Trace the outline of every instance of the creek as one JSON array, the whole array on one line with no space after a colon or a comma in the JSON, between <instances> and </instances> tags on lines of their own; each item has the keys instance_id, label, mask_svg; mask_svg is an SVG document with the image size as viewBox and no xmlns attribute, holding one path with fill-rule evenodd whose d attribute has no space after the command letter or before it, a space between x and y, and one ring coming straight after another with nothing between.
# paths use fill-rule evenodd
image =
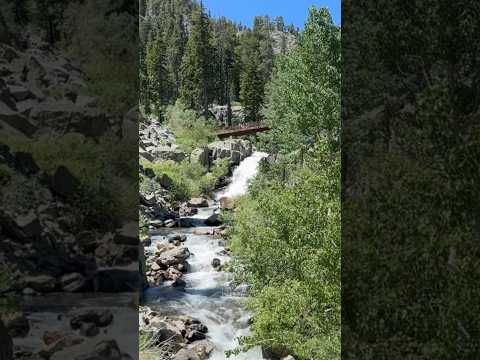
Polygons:
<instances>
[{"instance_id":1,"label":"creek","mask_svg":"<svg viewBox=\"0 0 480 360\"><path fill-rule=\"evenodd\" d=\"M189 218L193 220L195 227L187 228L165 228L152 238L152 246L145 251L153 251L159 243L168 243L167 237L177 234L186 235L187 239L183 245L189 249L191 255L188 259L190 270L183 276L187 286L183 291L172 287L169 281L158 287L147 289L145 293L145 305L165 315L175 316L182 315L187 315L199 320L208 327L207 339L214 345L214 350L208 359L217 360L226 359L225 351L234 349L238 345L237 338L249 334L249 327L248 322L251 315L245 308L241 300L246 296L246 286L232 287L231 282L231 276L228 272L215 270L212 264L212 260L217 257L224 265L230 257L224 248L225 244L220 238L212 235L197 235L215 229L205 225L205 220L214 213L219 211L219 199L224 196L235 197L245 194L248 189L248 181L256 175L259 162L268 154L260 152L255 152L249 157L243 160L233 172L231 182L227 187L217 192L214 197L214 201L206 208L200 208L197 214ZM256 360L263 359L261 350L258 346L247 352L230 358L238 360Z\"/></svg>"}]
</instances>

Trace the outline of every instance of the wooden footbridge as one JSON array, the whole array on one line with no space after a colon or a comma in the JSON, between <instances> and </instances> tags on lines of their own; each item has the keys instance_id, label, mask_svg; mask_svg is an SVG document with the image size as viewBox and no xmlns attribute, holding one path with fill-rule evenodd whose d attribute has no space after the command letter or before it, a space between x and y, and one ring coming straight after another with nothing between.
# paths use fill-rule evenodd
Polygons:
<instances>
[{"instance_id":1,"label":"wooden footbridge","mask_svg":"<svg viewBox=\"0 0 480 360\"><path fill-rule=\"evenodd\" d=\"M270 130L270 128L262 124L258 123L246 123L235 126L223 128L217 131L217 136L221 139L232 137L236 137L253 134Z\"/></svg>"}]
</instances>

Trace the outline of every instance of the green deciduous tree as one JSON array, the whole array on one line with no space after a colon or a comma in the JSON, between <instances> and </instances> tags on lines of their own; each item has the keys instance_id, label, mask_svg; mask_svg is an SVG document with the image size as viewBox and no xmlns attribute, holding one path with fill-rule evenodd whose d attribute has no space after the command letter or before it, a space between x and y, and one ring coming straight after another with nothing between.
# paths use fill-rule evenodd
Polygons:
<instances>
[{"instance_id":1,"label":"green deciduous tree","mask_svg":"<svg viewBox=\"0 0 480 360\"><path fill-rule=\"evenodd\" d=\"M315 143L318 138L325 135L332 145L338 146L339 136L338 120L340 115L340 31L333 23L327 10L312 8L304 31L300 34L298 46L287 55L279 58L276 64L271 83L268 85L266 107L264 113L266 122L273 130L265 137L270 145L270 151L287 153L299 149L307 149Z\"/></svg>"}]
</instances>

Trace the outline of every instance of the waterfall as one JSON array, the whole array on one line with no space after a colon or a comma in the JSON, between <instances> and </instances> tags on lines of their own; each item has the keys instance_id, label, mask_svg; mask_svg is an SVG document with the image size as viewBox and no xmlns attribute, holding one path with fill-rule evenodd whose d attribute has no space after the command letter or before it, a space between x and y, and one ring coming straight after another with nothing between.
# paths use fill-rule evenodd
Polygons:
<instances>
[{"instance_id":1,"label":"waterfall","mask_svg":"<svg viewBox=\"0 0 480 360\"><path fill-rule=\"evenodd\" d=\"M258 163L269 154L262 152L254 152L251 156L242 161L238 167L234 170L231 183L227 187L227 188L217 193L216 198L217 200L223 197L235 197L243 195L247 192L248 185L248 181L256 175L258 168Z\"/></svg>"}]
</instances>

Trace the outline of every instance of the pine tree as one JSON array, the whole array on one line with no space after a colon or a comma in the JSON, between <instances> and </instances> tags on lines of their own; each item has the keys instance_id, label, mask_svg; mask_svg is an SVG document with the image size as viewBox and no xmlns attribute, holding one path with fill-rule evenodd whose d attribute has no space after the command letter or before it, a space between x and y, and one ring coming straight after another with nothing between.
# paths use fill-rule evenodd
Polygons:
<instances>
[{"instance_id":1,"label":"pine tree","mask_svg":"<svg viewBox=\"0 0 480 360\"><path fill-rule=\"evenodd\" d=\"M181 97L184 103L189 107L205 114L208 112L208 106L211 99L211 95L210 91L212 88L211 59L212 51L210 45L210 41L209 20L204 10L202 5L193 11L191 18L191 29L190 36L187 42L186 49L182 62L180 71L181 83Z\"/></svg>"},{"instance_id":2,"label":"pine tree","mask_svg":"<svg viewBox=\"0 0 480 360\"><path fill-rule=\"evenodd\" d=\"M279 16L275 18L275 27L277 31L284 32L285 28L285 25L284 20L282 16Z\"/></svg>"},{"instance_id":3,"label":"pine tree","mask_svg":"<svg viewBox=\"0 0 480 360\"><path fill-rule=\"evenodd\" d=\"M161 122L163 117L162 107L167 104L170 97L171 86L170 85L167 78L167 72L165 64L165 45L161 34L157 34L150 43L146 56L145 63L148 81L149 89L152 96L156 114Z\"/></svg>"},{"instance_id":4,"label":"pine tree","mask_svg":"<svg viewBox=\"0 0 480 360\"><path fill-rule=\"evenodd\" d=\"M264 96L264 83L261 74L261 66L257 57L252 56L247 63L241 78L241 100L244 107L245 116L245 120L250 121L255 121L259 120L260 113Z\"/></svg>"}]
</instances>

